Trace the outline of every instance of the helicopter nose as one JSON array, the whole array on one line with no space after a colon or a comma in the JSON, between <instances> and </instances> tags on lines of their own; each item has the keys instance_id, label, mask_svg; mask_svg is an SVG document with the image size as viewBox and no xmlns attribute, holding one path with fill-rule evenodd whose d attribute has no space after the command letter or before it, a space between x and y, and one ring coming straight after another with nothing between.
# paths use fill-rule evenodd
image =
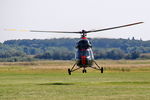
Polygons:
<instances>
[{"instance_id":1,"label":"helicopter nose","mask_svg":"<svg viewBox=\"0 0 150 100\"><path fill-rule=\"evenodd\" d=\"M81 56L81 60L82 64L84 64L85 66L86 62L86 56Z\"/></svg>"}]
</instances>

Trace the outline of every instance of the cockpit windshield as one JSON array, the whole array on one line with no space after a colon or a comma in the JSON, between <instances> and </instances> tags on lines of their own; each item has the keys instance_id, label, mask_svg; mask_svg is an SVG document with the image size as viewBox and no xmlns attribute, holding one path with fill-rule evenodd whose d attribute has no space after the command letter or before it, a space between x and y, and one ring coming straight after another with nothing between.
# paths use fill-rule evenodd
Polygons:
<instances>
[{"instance_id":1,"label":"cockpit windshield","mask_svg":"<svg viewBox=\"0 0 150 100\"><path fill-rule=\"evenodd\" d=\"M77 50L76 55L76 59L81 59L81 56L85 56L90 59L94 59L93 53L91 49L86 49L84 50Z\"/></svg>"},{"instance_id":2,"label":"cockpit windshield","mask_svg":"<svg viewBox=\"0 0 150 100\"><path fill-rule=\"evenodd\" d=\"M90 55L89 51L85 50L80 50L79 52L78 50L78 55L81 56L90 56Z\"/></svg>"}]
</instances>

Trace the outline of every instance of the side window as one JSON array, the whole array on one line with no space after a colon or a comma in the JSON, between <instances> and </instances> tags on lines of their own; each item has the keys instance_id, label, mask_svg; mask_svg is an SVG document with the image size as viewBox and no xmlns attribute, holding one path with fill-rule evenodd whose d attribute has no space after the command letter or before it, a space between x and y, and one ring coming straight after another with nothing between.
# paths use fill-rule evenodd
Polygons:
<instances>
[{"instance_id":1,"label":"side window","mask_svg":"<svg viewBox=\"0 0 150 100\"><path fill-rule=\"evenodd\" d=\"M94 58L94 56L92 50L90 50L90 55L93 60Z\"/></svg>"},{"instance_id":2,"label":"side window","mask_svg":"<svg viewBox=\"0 0 150 100\"><path fill-rule=\"evenodd\" d=\"M75 59L79 59L79 51L77 50L75 55Z\"/></svg>"}]
</instances>

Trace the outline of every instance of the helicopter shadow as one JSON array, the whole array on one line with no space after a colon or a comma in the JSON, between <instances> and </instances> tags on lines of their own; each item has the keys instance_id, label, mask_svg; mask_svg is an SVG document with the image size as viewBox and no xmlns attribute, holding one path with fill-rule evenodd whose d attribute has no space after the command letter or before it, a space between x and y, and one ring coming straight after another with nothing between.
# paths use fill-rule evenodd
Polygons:
<instances>
[{"instance_id":1,"label":"helicopter shadow","mask_svg":"<svg viewBox=\"0 0 150 100\"><path fill-rule=\"evenodd\" d=\"M55 82L53 83L47 83L37 84L40 85L57 85L55 86L60 85L76 85L73 83L67 83L59 82Z\"/></svg>"}]
</instances>

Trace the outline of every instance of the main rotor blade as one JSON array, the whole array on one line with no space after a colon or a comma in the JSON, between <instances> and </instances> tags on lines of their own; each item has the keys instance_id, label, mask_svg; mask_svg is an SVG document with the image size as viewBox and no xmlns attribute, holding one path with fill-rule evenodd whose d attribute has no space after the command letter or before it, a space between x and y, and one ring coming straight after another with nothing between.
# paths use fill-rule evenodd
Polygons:
<instances>
[{"instance_id":1,"label":"main rotor blade","mask_svg":"<svg viewBox=\"0 0 150 100\"><path fill-rule=\"evenodd\" d=\"M60 31L46 31L34 30L30 30L30 32L40 32L53 33L76 33L80 34L82 32L72 32Z\"/></svg>"},{"instance_id":2,"label":"main rotor blade","mask_svg":"<svg viewBox=\"0 0 150 100\"><path fill-rule=\"evenodd\" d=\"M52 33L73 33L80 34L87 33L96 32L110 30L120 28L131 26L144 23L145 22L139 22L135 23L124 25L119 26L115 27L107 28L96 30L92 30L88 31L84 30L80 31L68 32L70 31L48 31L34 30L24 30L10 29L5 29L5 31L14 31L27 32L39 32Z\"/></svg>"},{"instance_id":3,"label":"main rotor blade","mask_svg":"<svg viewBox=\"0 0 150 100\"><path fill-rule=\"evenodd\" d=\"M23 30L11 29L3 29L6 31L12 31L25 32L29 32L29 30Z\"/></svg>"},{"instance_id":4,"label":"main rotor blade","mask_svg":"<svg viewBox=\"0 0 150 100\"><path fill-rule=\"evenodd\" d=\"M47 31L35 30L24 30L12 29L3 29L6 31L12 31L25 32L39 32L52 33L74 33L81 34L81 32L79 31L74 32L62 31Z\"/></svg>"},{"instance_id":5,"label":"main rotor blade","mask_svg":"<svg viewBox=\"0 0 150 100\"><path fill-rule=\"evenodd\" d=\"M109 30L120 28L131 26L144 23L145 22L138 22L136 23L135 23L124 25L114 27L101 29L97 30L93 30L87 31L87 33L96 32Z\"/></svg>"}]
</instances>

